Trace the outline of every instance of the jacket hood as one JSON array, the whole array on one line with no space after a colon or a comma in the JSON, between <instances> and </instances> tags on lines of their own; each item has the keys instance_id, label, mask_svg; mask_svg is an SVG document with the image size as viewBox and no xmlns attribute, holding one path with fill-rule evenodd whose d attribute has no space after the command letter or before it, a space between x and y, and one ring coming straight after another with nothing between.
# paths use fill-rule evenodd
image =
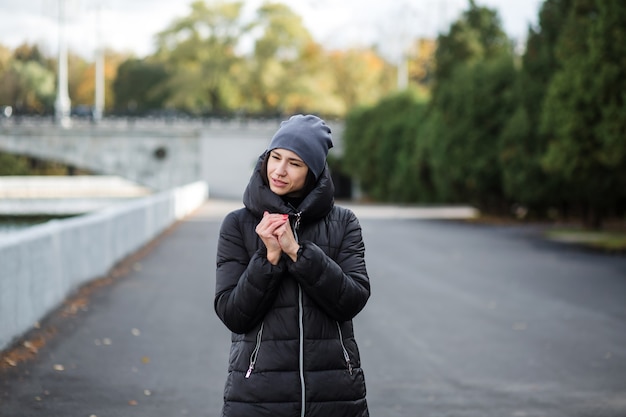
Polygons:
<instances>
[{"instance_id":1,"label":"jacket hood","mask_svg":"<svg viewBox=\"0 0 626 417\"><path fill-rule=\"evenodd\" d=\"M300 213L302 223L307 223L316 220L325 216L330 212L334 205L334 185L327 164L321 174L314 188L304 198L298 207L294 208L289 205L278 195L274 193L264 181L261 171L264 159L267 153L266 150L259 158L243 196L243 202L245 207L256 217L261 218L265 210L271 213L283 213L292 215Z\"/></svg>"}]
</instances>

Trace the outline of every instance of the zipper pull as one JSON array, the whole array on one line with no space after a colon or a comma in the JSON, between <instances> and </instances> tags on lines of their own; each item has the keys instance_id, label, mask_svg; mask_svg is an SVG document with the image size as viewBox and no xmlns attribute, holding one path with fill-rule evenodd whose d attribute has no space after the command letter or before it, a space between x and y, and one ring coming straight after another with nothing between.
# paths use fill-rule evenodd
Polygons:
<instances>
[{"instance_id":1,"label":"zipper pull","mask_svg":"<svg viewBox=\"0 0 626 417\"><path fill-rule=\"evenodd\" d=\"M245 376L247 380L250 376L255 366L261 342L262 335L264 326L264 322L262 322L259 330L257 334L256 343L256 345L251 355L250 360L250 364Z\"/></svg>"},{"instance_id":2,"label":"zipper pull","mask_svg":"<svg viewBox=\"0 0 626 417\"><path fill-rule=\"evenodd\" d=\"M350 359L347 359L347 364L350 375L353 375L353 369Z\"/></svg>"},{"instance_id":3,"label":"zipper pull","mask_svg":"<svg viewBox=\"0 0 626 417\"><path fill-rule=\"evenodd\" d=\"M301 216L302 212L298 212L294 215L296 219L294 223L294 229L297 230L299 229L300 222L301 220Z\"/></svg>"},{"instance_id":4,"label":"zipper pull","mask_svg":"<svg viewBox=\"0 0 626 417\"><path fill-rule=\"evenodd\" d=\"M301 219L301 212L298 212L293 215L295 218L292 229L293 231L294 237L297 243L299 240L298 231Z\"/></svg>"}]
</instances>

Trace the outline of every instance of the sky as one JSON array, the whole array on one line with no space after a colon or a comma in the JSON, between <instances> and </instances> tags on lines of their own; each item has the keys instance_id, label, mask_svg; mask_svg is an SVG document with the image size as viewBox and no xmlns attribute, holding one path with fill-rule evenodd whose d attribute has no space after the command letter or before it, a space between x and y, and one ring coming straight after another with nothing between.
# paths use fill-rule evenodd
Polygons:
<instances>
[{"instance_id":1,"label":"sky","mask_svg":"<svg viewBox=\"0 0 626 417\"><path fill-rule=\"evenodd\" d=\"M99 45L121 52L131 52L140 57L148 55L154 51L154 35L165 28L177 18L189 14L191 0L0 0L0 44L14 48L25 42L39 45L45 53L52 55L58 51L59 37L59 4L65 1L66 13L65 37L69 49L89 60L93 59ZM304 24L316 40L328 49L370 45L374 43L384 46L390 56L394 56L408 40L423 36L434 37L440 32L445 31L467 6L468 0L275 0L286 4L303 19ZM543 0L476 0L476 4L497 10L505 30L510 37L522 43L526 36L529 25L536 25L538 13ZM263 0L245 0L246 9L250 14Z\"/></svg>"}]
</instances>

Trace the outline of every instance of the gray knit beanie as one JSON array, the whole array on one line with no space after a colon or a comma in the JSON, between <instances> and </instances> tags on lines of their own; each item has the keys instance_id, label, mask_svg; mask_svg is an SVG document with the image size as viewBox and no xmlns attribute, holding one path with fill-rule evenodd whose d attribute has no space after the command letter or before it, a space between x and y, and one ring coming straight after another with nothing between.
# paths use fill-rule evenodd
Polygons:
<instances>
[{"instance_id":1,"label":"gray knit beanie","mask_svg":"<svg viewBox=\"0 0 626 417\"><path fill-rule=\"evenodd\" d=\"M297 154L305 163L315 176L317 180L325 167L328 150L333 147L331 134L331 130L322 119L313 115L299 115L290 116L289 120L281 122L280 127L273 137L267 149L269 151L278 148L287 149Z\"/></svg>"}]
</instances>

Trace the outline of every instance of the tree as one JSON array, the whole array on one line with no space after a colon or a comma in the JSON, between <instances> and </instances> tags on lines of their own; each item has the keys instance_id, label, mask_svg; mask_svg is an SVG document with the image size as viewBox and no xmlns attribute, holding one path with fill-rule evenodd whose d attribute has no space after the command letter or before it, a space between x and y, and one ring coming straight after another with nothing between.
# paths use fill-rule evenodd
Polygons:
<instances>
[{"instance_id":1,"label":"tree","mask_svg":"<svg viewBox=\"0 0 626 417\"><path fill-rule=\"evenodd\" d=\"M9 65L8 69L3 72L0 76L0 95L6 103L12 105L17 113L32 113L43 114L52 109L55 95L55 75L49 70L36 61L30 61L24 62L17 60L12 60Z\"/></svg>"},{"instance_id":2,"label":"tree","mask_svg":"<svg viewBox=\"0 0 626 417\"><path fill-rule=\"evenodd\" d=\"M380 201L411 202L428 200L432 188L429 178L421 175L425 161L414 157L417 153L416 137L425 113L426 103L424 99L410 90L389 96L372 106L364 106L351 110L346 119L346 128L343 135L345 148L343 157L344 169L358 179L363 192L370 198Z\"/></svg>"},{"instance_id":3,"label":"tree","mask_svg":"<svg viewBox=\"0 0 626 417\"><path fill-rule=\"evenodd\" d=\"M11 60L12 52L9 48L0 44L0 75L7 69L10 61Z\"/></svg>"},{"instance_id":4,"label":"tree","mask_svg":"<svg viewBox=\"0 0 626 417\"><path fill-rule=\"evenodd\" d=\"M253 106L271 113L293 112L297 109L306 107L311 95L310 83L306 80L317 76L315 65L321 53L320 48L314 42L310 34L303 24L301 18L285 5L278 3L269 2L263 4L257 11L257 16L251 26L258 35L254 43L254 48L248 68L249 76L246 83L246 95L252 99Z\"/></svg>"},{"instance_id":5,"label":"tree","mask_svg":"<svg viewBox=\"0 0 626 417\"><path fill-rule=\"evenodd\" d=\"M431 156L432 174L439 196L445 201L469 202L483 209L499 211L502 207L503 195L498 157L498 141L503 128L512 113L514 104L512 92L515 78L515 70L510 56L504 56L499 59L486 60L470 66L458 66L445 85L441 85L438 90L437 105L433 110L436 123L428 132L431 134L429 150Z\"/></svg>"},{"instance_id":6,"label":"tree","mask_svg":"<svg viewBox=\"0 0 626 417\"><path fill-rule=\"evenodd\" d=\"M29 171L28 162L25 157L0 152L0 176L19 175L28 175Z\"/></svg>"},{"instance_id":7,"label":"tree","mask_svg":"<svg viewBox=\"0 0 626 417\"><path fill-rule=\"evenodd\" d=\"M416 40L411 49L409 54L409 75L410 81L424 92L429 92L433 82L434 72L436 67L435 62L435 54L437 50L436 40L432 39L427 39L421 38Z\"/></svg>"},{"instance_id":8,"label":"tree","mask_svg":"<svg viewBox=\"0 0 626 417\"><path fill-rule=\"evenodd\" d=\"M476 5L474 1L470 1L468 10L464 12L460 19L452 24L449 33L440 35L436 55L435 85L425 128L421 133L428 136L417 140L428 144L424 150L429 156L431 174L439 198L444 201L458 201L475 203L484 209L499 209L503 198L503 194L497 155L499 137L504 126L513 111L512 92L515 76L511 43L502 28L496 11Z\"/></svg>"},{"instance_id":9,"label":"tree","mask_svg":"<svg viewBox=\"0 0 626 417\"><path fill-rule=\"evenodd\" d=\"M236 53L237 46L248 28L241 21L242 2L210 2L196 1L191 4L191 11L189 15L175 20L169 27L157 35L158 48L155 58L164 63L168 72L167 84L163 86L167 93L166 106L193 111L204 109L210 112L223 112L233 109L238 103L238 84L241 80L237 79L237 67L241 62Z\"/></svg>"},{"instance_id":10,"label":"tree","mask_svg":"<svg viewBox=\"0 0 626 417\"><path fill-rule=\"evenodd\" d=\"M166 82L168 75L164 64L153 59L144 59L130 58L119 65L113 86L114 102L114 108L117 112L135 114L140 114L150 110L162 108L168 93L161 88Z\"/></svg>"},{"instance_id":11,"label":"tree","mask_svg":"<svg viewBox=\"0 0 626 417\"><path fill-rule=\"evenodd\" d=\"M517 108L507 123L500 138L500 161L503 185L507 198L528 208L533 212L560 205L563 189L558 177L546 173L541 162L547 147L546 137L540 133L539 128L545 94L554 74L560 68L555 53L555 48L572 5L572 0L546 0L540 9L538 30L529 27L527 42L516 84L516 94Z\"/></svg>"},{"instance_id":12,"label":"tree","mask_svg":"<svg viewBox=\"0 0 626 417\"><path fill-rule=\"evenodd\" d=\"M92 65L79 55L72 53L68 53L68 84L69 94L73 106L82 105L91 105L94 100L95 81L93 67Z\"/></svg>"},{"instance_id":13,"label":"tree","mask_svg":"<svg viewBox=\"0 0 626 417\"><path fill-rule=\"evenodd\" d=\"M469 7L458 20L452 24L448 33L439 35L437 50L435 55L436 67L434 73L436 86L440 85L448 79L458 65L471 65L481 61L499 57L503 54L510 54L512 47L511 43L503 29L497 11L488 8L477 6L474 0L469 0Z\"/></svg>"},{"instance_id":14,"label":"tree","mask_svg":"<svg viewBox=\"0 0 626 417\"><path fill-rule=\"evenodd\" d=\"M32 45L25 43L17 47L13 52L13 59L23 62L27 62L32 61L39 63L43 67L47 68L52 69L54 64L53 61L42 53L37 45Z\"/></svg>"},{"instance_id":15,"label":"tree","mask_svg":"<svg viewBox=\"0 0 626 417\"><path fill-rule=\"evenodd\" d=\"M372 105L392 91L395 85L393 81L393 68L371 49L358 49L354 48L343 51L332 51L327 62L328 69L334 78L334 93L341 101L342 106L340 114L344 114L353 108L359 106Z\"/></svg>"},{"instance_id":16,"label":"tree","mask_svg":"<svg viewBox=\"0 0 626 417\"><path fill-rule=\"evenodd\" d=\"M55 82L55 76L52 70L53 63L40 52L37 46L32 46L28 44L24 44L12 51L0 47L0 103L13 106L16 113L34 113L43 114L51 111L54 102Z\"/></svg>"},{"instance_id":17,"label":"tree","mask_svg":"<svg viewBox=\"0 0 626 417\"><path fill-rule=\"evenodd\" d=\"M626 44L620 40L626 39L626 7L623 2L616 0L574 0L573 8L568 17L556 51L562 68L553 76L547 95L541 129L548 139L547 151L542 161L544 167L551 175L558 176L567 186L567 202L580 206L586 215L585 224L596 228L600 227L605 213L626 195L626 93L626 81L623 76L626 71Z\"/></svg>"},{"instance_id":18,"label":"tree","mask_svg":"<svg viewBox=\"0 0 626 417\"><path fill-rule=\"evenodd\" d=\"M0 105L8 105L12 104L9 89L7 88L7 84L5 80L5 73L9 70L12 56L12 52L9 48L4 46L0 44Z\"/></svg>"}]
</instances>

